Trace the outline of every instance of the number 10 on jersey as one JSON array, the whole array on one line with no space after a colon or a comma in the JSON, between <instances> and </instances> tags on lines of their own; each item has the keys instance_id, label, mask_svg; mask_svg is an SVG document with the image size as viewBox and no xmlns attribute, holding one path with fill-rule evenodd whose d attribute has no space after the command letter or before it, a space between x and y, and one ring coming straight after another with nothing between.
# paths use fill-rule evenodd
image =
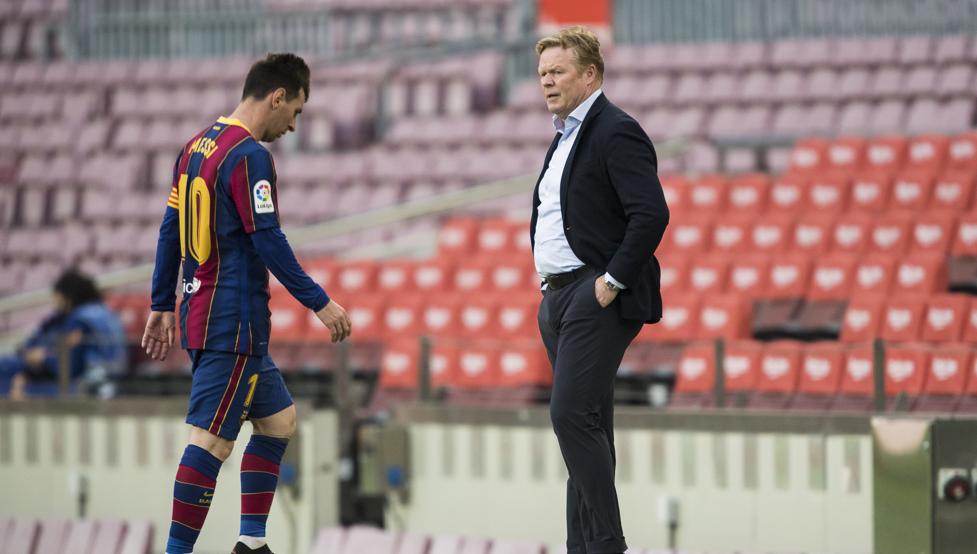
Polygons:
<instances>
[{"instance_id":1,"label":"number 10 on jersey","mask_svg":"<svg viewBox=\"0 0 977 554\"><path fill-rule=\"evenodd\" d=\"M188 174L181 174L178 185L179 205L179 228L180 234L181 256L186 259L188 252L199 264L203 264L210 257L211 249L211 199L208 186L202 177L195 177L188 187Z\"/></svg>"}]
</instances>

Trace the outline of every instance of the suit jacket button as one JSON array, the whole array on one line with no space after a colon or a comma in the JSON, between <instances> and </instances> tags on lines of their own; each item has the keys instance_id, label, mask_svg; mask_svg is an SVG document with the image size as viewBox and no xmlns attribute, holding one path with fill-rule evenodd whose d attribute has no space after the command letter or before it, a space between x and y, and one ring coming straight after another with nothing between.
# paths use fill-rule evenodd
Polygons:
<instances>
[{"instance_id":1,"label":"suit jacket button","mask_svg":"<svg viewBox=\"0 0 977 554\"><path fill-rule=\"evenodd\" d=\"M565 231L569 231L571 230L571 226L566 226L565 229Z\"/></svg>"}]
</instances>

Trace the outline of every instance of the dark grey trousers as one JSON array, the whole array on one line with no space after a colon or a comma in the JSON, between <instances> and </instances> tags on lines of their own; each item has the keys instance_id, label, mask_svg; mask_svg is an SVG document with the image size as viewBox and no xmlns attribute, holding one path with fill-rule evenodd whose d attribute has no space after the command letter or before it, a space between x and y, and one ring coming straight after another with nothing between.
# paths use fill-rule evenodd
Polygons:
<instances>
[{"instance_id":1,"label":"dark grey trousers","mask_svg":"<svg viewBox=\"0 0 977 554\"><path fill-rule=\"evenodd\" d=\"M594 291L595 273L558 290L545 290L538 314L538 324L554 373L550 410L552 422L569 475L567 486L567 554L622 554L627 548L623 533L615 484L615 457L613 423L613 395L615 375L627 347L641 329L642 322L621 319L617 299L604 309L599 306Z\"/></svg>"}]
</instances>

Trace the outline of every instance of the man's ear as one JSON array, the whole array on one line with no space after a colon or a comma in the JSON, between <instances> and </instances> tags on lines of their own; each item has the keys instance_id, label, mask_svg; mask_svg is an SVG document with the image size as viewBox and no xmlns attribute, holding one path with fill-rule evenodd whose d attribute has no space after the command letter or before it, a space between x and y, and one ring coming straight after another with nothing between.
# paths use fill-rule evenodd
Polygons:
<instances>
[{"instance_id":1,"label":"man's ear","mask_svg":"<svg viewBox=\"0 0 977 554\"><path fill-rule=\"evenodd\" d=\"M272 94L272 108L275 109L286 103L287 99L286 100L287 95L286 90L282 87L278 87Z\"/></svg>"}]
</instances>

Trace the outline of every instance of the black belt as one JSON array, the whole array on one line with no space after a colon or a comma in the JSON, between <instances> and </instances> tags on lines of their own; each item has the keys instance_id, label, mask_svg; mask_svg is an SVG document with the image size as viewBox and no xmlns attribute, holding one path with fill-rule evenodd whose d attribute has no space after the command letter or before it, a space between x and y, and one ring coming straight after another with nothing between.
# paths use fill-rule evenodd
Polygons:
<instances>
[{"instance_id":1,"label":"black belt","mask_svg":"<svg viewBox=\"0 0 977 554\"><path fill-rule=\"evenodd\" d=\"M586 266L581 267L569 272L543 277L544 282L550 290L556 290L567 286L575 282L584 277L595 274L593 268Z\"/></svg>"}]
</instances>

